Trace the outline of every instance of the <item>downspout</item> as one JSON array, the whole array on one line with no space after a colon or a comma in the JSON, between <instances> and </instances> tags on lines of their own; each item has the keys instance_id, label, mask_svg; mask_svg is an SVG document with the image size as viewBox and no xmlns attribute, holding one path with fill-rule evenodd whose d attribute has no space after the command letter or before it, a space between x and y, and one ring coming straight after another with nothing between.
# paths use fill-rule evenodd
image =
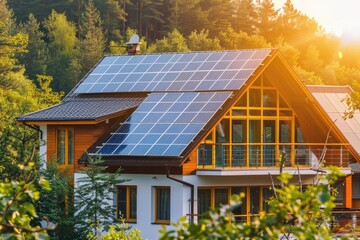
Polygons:
<instances>
[{"instance_id":1,"label":"downspout","mask_svg":"<svg viewBox=\"0 0 360 240\"><path fill-rule=\"evenodd\" d=\"M22 122L24 125L29 127L39 132L40 134L40 140L43 140L43 132L40 128L39 126L30 125L25 122Z\"/></svg>"},{"instance_id":2,"label":"downspout","mask_svg":"<svg viewBox=\"0 0 360 240\"><path fill-rule=\"evenodd\" d=\"M191 188L190 207L190 223L193 223L194 221L194 185L190 183L172 177L171 178L169 174L170 170L168 168L167 173L166 178L167 176L167 178L183 184Z\"/></svg>"}]
</instances>

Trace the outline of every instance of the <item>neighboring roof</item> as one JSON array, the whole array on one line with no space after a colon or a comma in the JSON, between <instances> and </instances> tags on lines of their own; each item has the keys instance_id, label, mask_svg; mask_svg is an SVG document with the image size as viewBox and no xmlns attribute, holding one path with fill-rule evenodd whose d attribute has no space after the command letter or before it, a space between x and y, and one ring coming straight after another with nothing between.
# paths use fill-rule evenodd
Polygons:
<instances>
[{"instance_id":1,"label":"neighboring roof","mask_svg":"<svg viewBox=\"0 0 360 240\"><path fill-rule=\"evenodd\" d=\"M144 98L140 97L127 97L105 96L74 96L57 105L32 113L19 117L18 121L24 122L45 121L60 121L97 120L104 117L108 116L130 109L137 107L142 102Z\"/></svg>"},{"instance_id":2,"label":"neighboring roof","mask_svg":"<svg viewBox=\"0 0 360 240\"><path fill-rule=\"evenodd\" d=\"M344 113L348 108L344 99L352 93L352 89L347 86L307 86L310 91L318 102L342 133L355 150L356 152L360 154L360 112L358 111L355 112L353 118L348 119L344 120Z\"/></svg>"},{"instance_id":3,"label":"neighboring roof","mask_svg":"<svg viewBox=\"0 0 360 240\"><path fill-rule=\"evenodd\" d=\"M350 167L352 172L356 173L360 173L360 164L358 163L352 163L348 165L350 166L348 167Z\"/></svg>"}]
</instances>

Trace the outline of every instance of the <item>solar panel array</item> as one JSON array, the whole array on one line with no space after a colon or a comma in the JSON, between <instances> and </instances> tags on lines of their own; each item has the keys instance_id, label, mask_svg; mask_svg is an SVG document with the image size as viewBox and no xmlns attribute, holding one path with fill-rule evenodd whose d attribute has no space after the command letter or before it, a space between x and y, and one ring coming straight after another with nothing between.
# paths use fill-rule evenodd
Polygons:
<instances>
[{"instance_id":1,"label":"solar panel array","mask_svg":"<svg viewBox=\"0 0 360 240\"><path fill-rule=\"evenodd\" d=\"M158 156L180 156L187 146L191 143L193 139L213 116L230 96L232 92L187 92L183 93L151 93L135 111L120 127L99 150L97 154L104 155Z\"/></svg>"},{"instance_id":2,"label":"solar panel array","mask_svg":"<svg viewBox=\"0 0 360 240\"><path fill-rule=\"evenodd\" d=\"M137 92L190 91L206 91L235 90L239 89L269 54L271 50L267 49L260 49L258 50L230 51L226 52L171 53L165 54L135 55L109 56L105 57L93 70L75 90L75 93L100 93L123 92Z\"/></svg>"}]
</instances>

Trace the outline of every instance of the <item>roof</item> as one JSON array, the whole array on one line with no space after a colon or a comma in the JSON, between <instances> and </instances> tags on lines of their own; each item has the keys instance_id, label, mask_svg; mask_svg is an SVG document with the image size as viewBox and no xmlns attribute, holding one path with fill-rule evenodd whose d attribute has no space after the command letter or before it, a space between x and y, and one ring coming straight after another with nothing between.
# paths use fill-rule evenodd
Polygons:
<instances>
[{"instance_id":1,"label":"roof","mask_svg":"<svg viewBox=\"0 0 360 240\"><path fill-rule=\"evenodd\" d=\"M348 165L350 166L348 167L350 167L352 172L356 173L360 173L360 164L358 163L352 163Z\"/></svg>"},{"instance_id":2,"label":"roof","mask_svg":"<svg viewBox=\"0 0 360 240\"><path fill-rule=\"evenodd\" d=\"M74 96L67 99L61 103L48 108L19 117L18 120L24 122L28 121L32 122L37 121L57 121L96 120L100 119L104 117L137 107L142 102L144 98L140 97L132 97L100 96Z\"/></svg>"},{"instance_id":3,"label":"roof","mask_svg":"<svg viewBox=\"0 0 360 240\"><path fill-rule=\"evenodd\" d=\"M148 97L141 104L129 117L111 136L99 149L95 154L105 157L117 157L136 158L151 157L172 158L177 159L186 157L190 149L198 143L206 130L212 127L210 123L221 117L227 103L231 101L233 96L233 91L239 91L246 81L253 77L254 72L259 68L270 55L272 50L267 49L209 52L173 53L125 56L106 56L73 91L78 94L131 93L149 93Z\"/></svg>"},{"instance_id":4,"label":"roof","mask_svg":"<svg viewBox=\"0 0 360 240\"><path fill-rule=\"evenodd\" d=\"M358 111L355 112L353 118L344 119L344 113L348 108L346 102L343 100L352 93L352 89L347 86L307 86L312 93L315 98L331 119L339 129L345 137L355 150L356 152L360 154L360 112Z\"/></svg>"}]
</instances>

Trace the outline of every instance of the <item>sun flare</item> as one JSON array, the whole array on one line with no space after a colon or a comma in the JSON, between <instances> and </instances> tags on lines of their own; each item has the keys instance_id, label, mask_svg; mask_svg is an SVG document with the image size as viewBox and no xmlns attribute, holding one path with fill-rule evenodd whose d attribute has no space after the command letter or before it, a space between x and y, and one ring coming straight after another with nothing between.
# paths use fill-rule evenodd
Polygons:
<instances>
[{"instance_id":1,"label":"sun flare","mask_svg":"<svg viewBox=\"0 0 360 240\"><path fill-rule=\"evenodd\" d=\"M360 15L359 11L360 7L360 1L358 0L292 0L294 7L303 13L309 16L314 18L319 24L323 26L326 32L334 34L342 38L344 42L360 41ZM286 0L275 0L276 6L281 7Z\"/></svg>"}]
</instances>

